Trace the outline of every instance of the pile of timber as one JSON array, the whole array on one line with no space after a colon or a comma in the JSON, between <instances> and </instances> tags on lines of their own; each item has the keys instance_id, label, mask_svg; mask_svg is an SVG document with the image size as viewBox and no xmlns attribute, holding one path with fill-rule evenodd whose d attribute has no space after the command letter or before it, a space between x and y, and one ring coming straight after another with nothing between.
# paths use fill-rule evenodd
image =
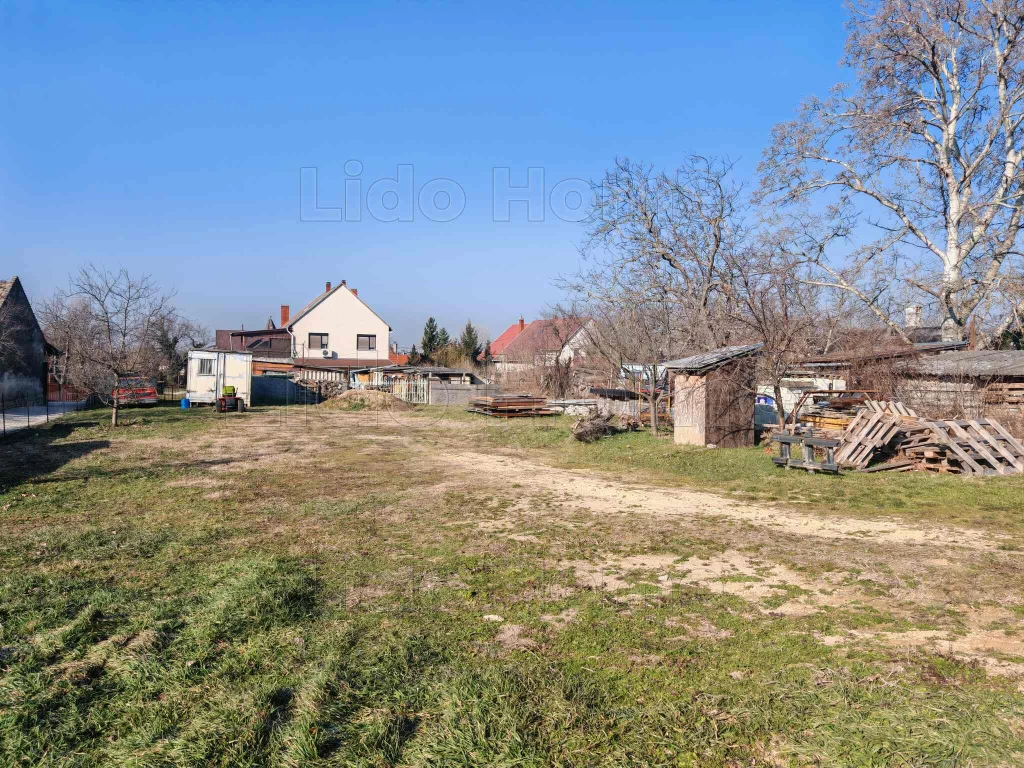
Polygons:
<instances>
[{"instance_id":1,"label":"pile of timber","mask_svg":"<svg viewBox=\"0 0 1024 768\"><path fill-rule=\"evenodd\" d=\"M963 420L934 420L922 418L900 403L876 403L860 411L844 433L835 456L835 462L841 467L862 471L907 470L911 469L962 474L997 475L1024 473L1024 445L993 419ZM873 460L880 460L885 463L870 467Z\"/></svg>"},{"instance_id":2,"label":"pile of timber","mask_svg":"<svg viewBox=\"0 0 1024 768\"><path fill-rule=\"evenodd\" d=\"M527 394L504 394L470 399L468 411L495 417L506 418L552 415L556 412L545 407L547 402L545 398L532 396Z\"/></svg>"},{"instance_id":3,"label":"pile of timber","mask_svg":"<svg viewBox=\"0 0 1024 768\"><path fill-rule=\"evenodd\" d=\"M983 395L983 400L986 405L1020 406L1024 404L1024 383L1018 382L1000 382L989 384L985 389Z\"/></svg>"},{"instance_id":4,"label":"pile of timber","mask_svg":"<svg viewBox=\"0 0 1024 768\"><path fill-rule=\"evenodd\" d=\"M802 427L826 434L833 433L837 434L845 430L854 419L859 408L863 407L866 402L866 396L838 396L827 400L814 402L811 406L804 408L796 419Z\"/></svg>"},{"instance_id":5,"label":"pile of timber","mask_svg":"<svg viewBox=\"0 0 1024 768\"><path fill-rule=\"evenodd\" d=\"M802 427L820 432L837 434L845 431L856 418L859 413L864 410L908 416L917 416L914 411L901 403L893 401L881 401L873 400L862 395L838 397L818 403L803 410L797 418Z\"/></svg>"}]
</instances>

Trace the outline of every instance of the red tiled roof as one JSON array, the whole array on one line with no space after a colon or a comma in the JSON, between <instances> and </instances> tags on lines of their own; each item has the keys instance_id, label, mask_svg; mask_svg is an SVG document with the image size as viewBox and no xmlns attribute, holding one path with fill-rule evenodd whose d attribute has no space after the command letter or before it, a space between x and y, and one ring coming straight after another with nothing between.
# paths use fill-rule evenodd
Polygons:
<instances>
[{"instance_id":1,"label":"red tiled roof","mask_svg":"<svg viewBox=\"0 0 1024 768\"><path fill-rule=\"evenodd\" d=\"M408 365L409 355L401 353L391 352L388 357L390 363L396 365Z\"/></svg>"},{"instance_id":2,"label":"red tiled roof","mask_svg":"<svg viewBox=\"0 0 1024 768\"><path fill-rule=\"evenodd\" d=\"M557 318L546 320L536 320L528 324L524 330L505 346L502 354L507 358L515 359L519 356L525 360L539 353L560 351L564 346L582 327L589 318Z\"/></svg>"},{"instance_id":3,"label":"red tiled roof","mask_svg":"<svg viewBox=\"0 0 1024 768\"><path fill-rule=\"evenodd\" d=\"M520 327L518 321L511 325L501 334L497 338L490 342L490 351L492 356L501 354L508 344L512 342L520 333ZM477 359L484 360L484 352L481 352Z\"/></svg>"}]
</instances>

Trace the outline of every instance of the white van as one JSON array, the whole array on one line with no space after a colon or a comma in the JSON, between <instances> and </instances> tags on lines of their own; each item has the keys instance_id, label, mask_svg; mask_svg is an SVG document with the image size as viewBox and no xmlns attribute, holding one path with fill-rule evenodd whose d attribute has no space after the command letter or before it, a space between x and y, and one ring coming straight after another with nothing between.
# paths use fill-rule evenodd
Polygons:
<instances>
[{"instance_id":1,"label":"white van","mask_svg":"<svg viewBox=\"0 0 1024 768\"><path fill-rule=\"evenodd\" d=\"M213 350L190 350L188 355L186 395L192 405L199 403L211 404L222 395L224 386L235 386L235 396L242 400L247 408L251 405L252 354L247 352L232 352Z\"/></svg>"}]
</instances>

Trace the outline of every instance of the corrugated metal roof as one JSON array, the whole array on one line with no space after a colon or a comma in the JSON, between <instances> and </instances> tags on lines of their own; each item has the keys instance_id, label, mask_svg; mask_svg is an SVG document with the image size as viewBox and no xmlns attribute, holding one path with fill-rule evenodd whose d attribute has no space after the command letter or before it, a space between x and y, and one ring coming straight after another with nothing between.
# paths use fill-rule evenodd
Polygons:
<instances>
[{"instance_id":1,"label":"corrugated metal roof","mask_svg":"<svg viewBox=\"0 0 1024 768\"><path fill-rule=\"evenodd\" d=\"M976 350L949 352L922 360L914 366L914 370L923 374L935 376L1002 377L1024 377L1024 350Z\"/></svg>"},{"instance_id":2,"label":"corrugated metal roof","mask_svg":"<svg viewBox=\"0 0 1024 768\"><path fill-rule=\"evenodd\" d=\"M751 344L753 345L729 346L720 348L688 357L664 362L660 364L667 369L692 373L702 373L713 369L733 360L757 353L762 349L763 343Z\"/></svg>"}]
</instances>

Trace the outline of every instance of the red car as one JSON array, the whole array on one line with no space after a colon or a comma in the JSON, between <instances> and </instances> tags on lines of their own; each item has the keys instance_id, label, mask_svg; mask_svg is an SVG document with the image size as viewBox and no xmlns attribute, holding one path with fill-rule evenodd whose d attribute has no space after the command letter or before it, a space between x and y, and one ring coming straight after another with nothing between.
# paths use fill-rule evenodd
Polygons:
<instances>
[{"instance_id":1,"label":"red car","mask_svg":"<svg viewBox=\"0 0 1024 768\"><path fill-rule=\"evenodd\" d=\"M151 379L144 377L123 377L118 380L117 388L112 392L120 405L156 405L158 401L157 391L155 385Z\"/></svg>"}]
</instances>

